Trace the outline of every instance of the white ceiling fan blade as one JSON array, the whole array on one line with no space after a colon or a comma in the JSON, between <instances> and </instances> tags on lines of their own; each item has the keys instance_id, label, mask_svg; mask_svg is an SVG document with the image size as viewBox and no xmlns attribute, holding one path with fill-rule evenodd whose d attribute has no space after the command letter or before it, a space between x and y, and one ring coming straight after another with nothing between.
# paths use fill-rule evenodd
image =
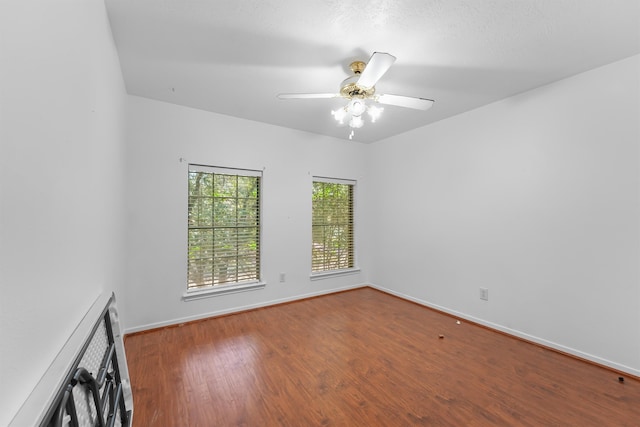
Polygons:
<instances>
[{"instance_id":1,"label":"white ceiling fan blade","mask_svg":"<svg viewBox=\"0 0 640 427\"><path fill-rule=\"evenodd\" d=\"M357 82L358 85L363 87L370 88L374 86L377 82L387 71L395 61L396 57L387 53L374 52Z\"/></svg>"},{"instance_id":2,"label":"white ceiling fan blade","mask_svg":"<svg viewBox=\"0 0 640 427\"><path fill-rule=\"evenodd\" d=\"M276 96L280 99L325 99L338 97L342 96L340 94L332 93L285 93L283 94L279 94Z\"/></svg>"},{"instance_id":3,"label":"white ceiling fan blade","mask_svg":"<svg viewBox=\"0 0 640 427\"><path fill-rule=\"evenodd\" d=\"M430 99L411 97L395 95L384 94L377 96L376 101L382 104L391 105L409 108L422 110L426 110L433 106L435 101Z\"/></svg>"}]
</instances>

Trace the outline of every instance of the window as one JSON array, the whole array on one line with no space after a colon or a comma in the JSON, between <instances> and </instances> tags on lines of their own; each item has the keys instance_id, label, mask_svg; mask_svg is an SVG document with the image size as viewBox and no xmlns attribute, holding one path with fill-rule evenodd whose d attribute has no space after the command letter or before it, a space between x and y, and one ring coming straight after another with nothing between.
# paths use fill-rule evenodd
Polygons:
<instances>
[{"instance_id":1,"label":"window","mask_svg":"<svg viewBox=\"0 0 640 427\"><path fill-rule=\"evenodd\" d=\"M240 284L255 283L260 280L260 194L261 172L235 169L227 169L196 165L189 165L188 182L188 270L187 291L214 287L226 284Z\"/></svg>"},{"instance_id":2,"label":"window","mask_svg":"<svg viewBox=\"0 0 640 427\"><path fill-rule=\"evenodd\" d=\"M349 181L314 177L313 182L312 209L312 273L350 269L354 268L354 239L353 206L355 181Z\"/></svg>"}]
</instances>

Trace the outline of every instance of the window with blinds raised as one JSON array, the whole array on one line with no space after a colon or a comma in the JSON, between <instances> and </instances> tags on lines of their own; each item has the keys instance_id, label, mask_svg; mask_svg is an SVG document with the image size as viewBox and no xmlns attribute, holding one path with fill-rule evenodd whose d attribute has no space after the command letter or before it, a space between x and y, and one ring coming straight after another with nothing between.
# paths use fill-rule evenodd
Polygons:
<instances>
[{"instance_id":1,"label":"window with blinds raised","mask_svg":"<svg viewBox=\"0 0 640 427\"><path fill-rule=\"evenodd\" d=\"M260 194L261 172L194 165L189 165L188 182L188 276L187 291L227 284L238 284L256 282L260 280Z\"/></svg>"},{"instance_id":2,"label":"window with blinds raised","mask_svg":"<svg viewBox=\"0 0 640 427\"><path fill-rule=\"evenodd\" d=\"M354 268L354 193L355 181L350 181L314 177L313 182L312 207L312 273L327 272Z\"/></svg>"}]
</instances>

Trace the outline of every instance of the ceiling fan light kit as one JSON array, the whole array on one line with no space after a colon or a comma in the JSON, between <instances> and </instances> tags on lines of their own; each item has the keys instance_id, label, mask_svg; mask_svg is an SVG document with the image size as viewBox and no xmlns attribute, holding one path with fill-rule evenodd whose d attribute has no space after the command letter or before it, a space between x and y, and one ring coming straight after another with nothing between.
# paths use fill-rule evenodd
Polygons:
<instances>
[{"instance_id":1,"label":"ceiling fan light kit","mask_svg":"<svg viewBox=\"0 0 640 427\"><path fill-rule=\"evenodd\" d=\"M364 98L352 98L346 106L337 110L331 111L331 113L342 126L347 118L348 119L348 123L352 130L348 139L352 139L354 134L353 129L361 128L364 124L362 116L366 111L372 123L374 123L380 116L384 109L373 105L366 105Z\"/></svg>"},{"instance_id":2,"label":"ceiling fan light kit","mask_svg":"<svg viewBox=\"0 0 640 427\"><path fill-rule=\"evenodd\" d=\"M344 124L346 120L351 129L349 139L353 138L355 129L361 128L364 124L362 116L366 111L372 123L376 121L381 115L383 108L371 104L367 105L366 99L376 103L421 110L426 110L432 106L434 101L430 99L385 94L375 95L375 85L397 59L388 53L374 52L367 64L361 61L355 61L350 64L350 68L354 74L342 82L339 93L278 94L279 99L320 99L341 97L350 100L344 107L330 112L339 124Z\"/></svg>"}]
</instances>

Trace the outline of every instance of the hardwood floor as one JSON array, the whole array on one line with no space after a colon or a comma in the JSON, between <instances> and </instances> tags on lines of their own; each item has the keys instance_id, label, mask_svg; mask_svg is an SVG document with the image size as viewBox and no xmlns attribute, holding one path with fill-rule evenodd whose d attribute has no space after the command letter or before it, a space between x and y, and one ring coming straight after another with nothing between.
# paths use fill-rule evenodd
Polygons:
<instances>
[{"instance_id":1,"label":"hardwood floor","mask_svg":"<svg viewBox=\"0 0 640 427\"><path fill-rule=\"evenodd\" d=\"M640 426L640 382L632 378L619 382L619 374L463 321L458 325L455 318L369 288L364 288L128 336L125 342L134 398L134 426L414 426Z\"/></svg>"}]
</instances>

